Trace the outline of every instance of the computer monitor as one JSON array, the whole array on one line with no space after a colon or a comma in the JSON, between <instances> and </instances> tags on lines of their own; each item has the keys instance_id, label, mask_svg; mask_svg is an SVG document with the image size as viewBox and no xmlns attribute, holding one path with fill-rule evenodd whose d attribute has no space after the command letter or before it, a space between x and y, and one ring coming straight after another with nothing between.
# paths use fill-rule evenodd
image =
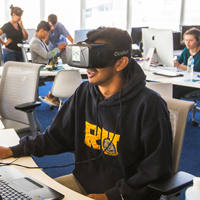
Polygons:
<instances>
[{"instance_id":1,"label":"computer monitor","mask_svg":"<svg viewBox=\"0 0 200 200\"><path fill-rule=\"evenodd\" d=\"M183 36L186 31L192 28L195 28L200 29L200 25L181 25L181 42L183 40Z\"/></svg>"},{"instance_id":2,"label":"computer monitor","mask_svg":"<svg viewBox=\"0 0 200 200\"><path fill-rule=\"evenodd\" d=\"M81 30L75 30L74 40L74 44L78 44L76 43L84 41L87 39L87 36L86 36L89 31L93 29L83 29Z\"/></svg>"},{"instance_id":3,"label":"computer monitor","mask_svg":"<svg viewBox=\"0 0 200 200\"><path fill-rule=\"evenodd\" d=\"M172 30L166 29L147 29L143 28L142 31L142 37L144 53L144 57L146 57L149 50L153 48L154 48L153 55L153 59L154 59L156 63L166 66L173 66L173 35Z\"/></svg>"},{"instance_id":4,"label":"computer monitor","mask_svg":"<svg viewBox=\"0 0 200 200\"><path fill-rule=\"evenodd\" d=\"M24 42L29 43L30 43L30 42L32 38L36 33L36 29L26 29L26 30L28 34L29 35L27 40Z\"/></svg>"},{"instance_id":5,"label":"computer monitor","mask_svg":"<svg viewBox=\"0 0 200 200\"><path fill-rule=\"evenodd\" d=\"M132 43L135 44L139 45L142 40L142 28L149 28L147 27L132 27L131 34L132 39Z\"/></svg>"},{"instance_id":6,"label":"computer monitor","mask_svg":"<svg viewBox=\"0 0 200 200\"><path fill-rule=\"evenodd\" d=\"M174 50L182 50L186 47L184 46L186 45L182 44L181 37L181 32L179 31L177 32L173 32L173 42Z\"/></svg>"}]
</instances>

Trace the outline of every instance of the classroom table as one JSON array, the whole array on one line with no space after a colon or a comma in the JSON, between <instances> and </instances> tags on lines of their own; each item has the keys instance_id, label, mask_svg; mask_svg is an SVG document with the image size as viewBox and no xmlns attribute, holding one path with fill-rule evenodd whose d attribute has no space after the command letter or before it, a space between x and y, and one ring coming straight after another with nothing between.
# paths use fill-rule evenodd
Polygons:
<instances>
[{"instance_id":1,"label":"classroom table","mask_svg":"<svg viewBox=\"0 0 200 200\"><path fill-rule=\"evenodd\" d=\"M65 195L64 200L88 200L90 199L91 200L91 198L84 196L76 192L75 192L60 184L50 177L40 169L30 169L12 165L15 167L28 175L41 182L52 188L57 191ZM0 130L0 145L6 147L13 146L19 143L19 138L14 129L2 129L4 130ZM32 157L28 156L24 157L22 157L15 161L14 163L15 163L27 166L35 167L37 166ZM8 163L12 162L16 159L13 157L9 157L11 158L2 159L2 162L5 162Z\"/></svg>"},{"instance_id":2,"label":"classroom table","mask_svg":"<svg viewBox=\"0 0 200 200\"><path fill-rule=\"evenodd\" d=\"M171 84L176 85L188 87L200 88L200 78L198 77L200 74L200 72L193 72L193 74L192 75L187 72L188 71L181 71L176 73L183 74L183 76L177 77L167 77L159 75L156 75L154 74L155 70L154 71L150 71L144 70L144 73L147 75L146 80L151 81L159 82L164 83L173 83ZM191 82L193 81L188 81L188 79L194 79L199 81Z\"/></svg>"},{"instance_id":3,"label":"classroom table","mask_svg":"<svg viewBox=\"0 0 200 200\"><path fill-rule=\"evenodd\" d=\"M79 70L80 73L83 79L87 79L87 72L85 68L81 68L71 67L70 66L66 64L61 64L63 65L58 65L58 70L51 70L51 71L46 69L45 71L43 67L42 67L40 72L40 76L41 78L45 78L45 81L53 81L59 69L68 69L66 70L74 69ZM0 78L1 78L3 70L3 66L0 66ZM49 67L48 65L45 67Z\"/></svg>"},{"instance_id":4,"label":"classroom table","mask_svg":"<svg viewBox=\"0 0 200 200\"><path fill-rule=\"evenodd\" d=\"M154 69L153 71L149 70L144 70L144 72L146 75L146 80L149 81L153 81L165 83L171 83L174 85L178 85L188 87L200 88L200 82L200 78L197 76L200 76L200 72L193 72L193 73L192 77L188 72L184 71L176 72L184 75L181 77L168 77L157 75L156 75L153 73L157 70ZM76 69L80 71L82 78L88 79L87 78L87 72L85 68L80 68L72 67L68 66L70 65L64 64L59 66L63 67L61 68L68 69ZM56 70L51 71L45 70L46 71L42 70L40 72L40 77L50 77L50 80L54 78L56 75L58 71ZM199 81L193 82L186 81L189 79L198 79ZM3 67L0 67L0 78L1 78ZM158 72L161 69L157 69Z\"/></svg>"}]
</instances>

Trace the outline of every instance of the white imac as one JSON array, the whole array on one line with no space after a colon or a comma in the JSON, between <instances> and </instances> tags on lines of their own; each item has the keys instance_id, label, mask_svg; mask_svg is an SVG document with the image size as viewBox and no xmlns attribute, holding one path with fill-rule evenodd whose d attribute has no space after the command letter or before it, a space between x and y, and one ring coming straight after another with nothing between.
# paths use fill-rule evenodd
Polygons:
<instances>
[{"instance_id":1,"label":"white imac","mask_svg":"<svg viewBox=\"0 0 200 200\"><path fill-rule=\"evenodd\" d=\"M83 29L81 30L75 30L74 40L74 44L78 44L76 43L84 41L87 39L87 36L86 36L89 31L93 29Z\"/></svg>"},{"instance_id":2,"label":"white imac","mask_svg":"<svg viewBox=\"0 0 200 200\"><path fill-rule=\"evenodd\" d=\"M173 31L168 29L147 29L143 28L142 31L142 38L143 44L144 58L153 58L153 59L158 66L167 66L171 67L174 66L173 55ZM150 68L150 63L151 60L143 64L147 64L147 67L144 67L144 69L148 69L149 66Z\"/></svg>"}]
</instances>

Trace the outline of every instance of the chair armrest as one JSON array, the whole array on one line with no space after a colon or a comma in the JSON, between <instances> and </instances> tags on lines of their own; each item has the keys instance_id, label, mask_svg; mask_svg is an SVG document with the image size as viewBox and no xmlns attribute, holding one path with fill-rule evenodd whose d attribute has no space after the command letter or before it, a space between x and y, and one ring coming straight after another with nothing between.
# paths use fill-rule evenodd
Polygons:
<instances>
[{"instance_id":1,"label":"chair armrest","mask_svg":"<svg viewBox=\"0 0 200 200\"><path fill-rule=\"evenodd\" d=\"M200 97L200 90L195 90L197 91L190 92L184 95L183 97L189 99L193 99L198 100Z\"/></svg>"},{"instance_id":2,"label":"chair armrest","mask_svg":"<svg viewBox=\"0 0 200 200\"><path fill-rule=\"evenodd\" d=\"M26 112L31 112L32 111L37 107L41 105L41 102L37 102L39 101L35 102L30 102L18 105L15 106L15 109L20 110Z\"/></svg>"},{"instance_id":3,"label":"chair armrest","mask_svg":"<svg viewBox=\"0 0 200 200\"><path fill-rule=\"evenodd\" d=\"M183 189L188 186L192 184L193 182L193 178L196 177L188 173L181 171L174 174L172 175L168 178L154 182L150 183L148 186L149 187L155 191L161 194L162 195L170 195L178 193Z\"/></svg>"}]
</instances>

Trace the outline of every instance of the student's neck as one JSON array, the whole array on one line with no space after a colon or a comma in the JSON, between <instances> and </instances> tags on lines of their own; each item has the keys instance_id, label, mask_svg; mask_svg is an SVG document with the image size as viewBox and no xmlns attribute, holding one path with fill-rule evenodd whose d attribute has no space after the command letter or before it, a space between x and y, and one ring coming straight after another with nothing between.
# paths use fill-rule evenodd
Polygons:
<instances>
[{"instance_id":1,"label":"student's neck","mask_svg":"<svg viewBox=\"0 0 200 200\"><path fill-rule=\"evenodd\" d=\"M9 22L13 25L17 25L17 21L16 23L13 19Z\"/></svg>"},{"instance_id":2,"label":"student's neck","mask_svg":"<svg viewBox=\"0 0 200 200\"><path fill-rule=\"evenodd\" d=\"M190 53L192 57L194 55L200 50L200 46L198 46L192 49L190 49Z\"/></svg>"},{"instance_id":3,"label":"student's neck","mask_svg":"<svg viewBox=\"0 0 200 200\"><path fill-rule=\"evenodd\" d=\"M125 83L125 79L123 78L124 79L120 79L116 80L109 84L105 85L99 85L98 87L100 91L103 96L103 97L108 98L117 92L119 92L123 87Z\"/></svg>"}]
</instances>

